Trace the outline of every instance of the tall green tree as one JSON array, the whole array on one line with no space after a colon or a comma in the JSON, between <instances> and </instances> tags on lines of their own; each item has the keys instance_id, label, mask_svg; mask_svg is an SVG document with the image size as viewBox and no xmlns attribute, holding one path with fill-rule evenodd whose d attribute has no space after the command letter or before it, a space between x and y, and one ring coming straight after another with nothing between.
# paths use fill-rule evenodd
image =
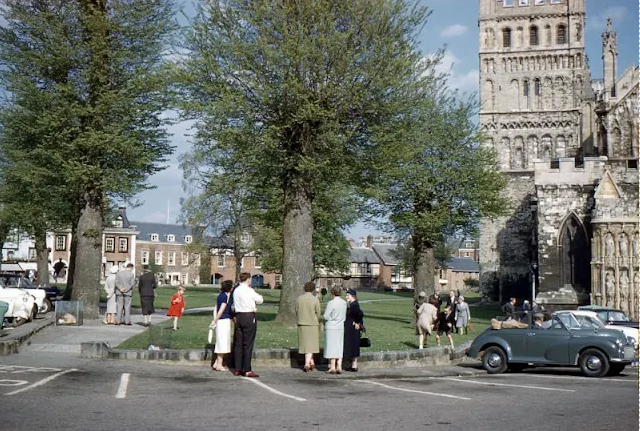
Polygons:
<instances>
[{"instance_id":1,"label":"tall green tree","mask_svg":"<svg viewBox=\"0 0 640 431\"><path fill-rule=\"evenodd\" d=\"M128 199L145 188L148 176L158 171L172 150L164 127L166 122L162 114L168 105L166 59L167 49L175 29L175 7L172 0L6 0L0 13L6 22L0 29L0 78L8 96L4 107L20 115L29 112L34 119L30 143L41 157L30 160L36 167L49 169L57 174L42 181L40 186L62 191L62 195L69 197L66 205L72 210L71 226L76 244L70 275L74 282L72 297L84 301L85 317L94 318L98 315L99 285L101 269L101 245L105 211L110 199ZM27 123L9 130L3 123L3 132L16 135L29 133Z\"/></svg>"},{"instance_id":2,"label":"tall green tree","mask_svg":"<svg viewBox=\"0 0 640 431\"><path fill-rule=\"evenodd\" d=\"M509 203L501 192L506 183L505 178L498 172L496 157L493 151L482 144L482 138L475 120L477 113L477 104L474 98L461 98L458 93L448 90L445 81L440 76L439 84L421 95L421 99L414 99L417 103L405 114L406 139L390 141L379 150L375 184L370 193L372 214L389 219L383 223L385 229L402 233L411 238L412 266L415 290L431 294L435 292L434 280L437 250L445 245L446 239L456 234L473 232L481 217L493 217L503 214Z\"/></svg>"},{"instance_id":3,"label":"tall green tree","mask_svg":"<svg viewBox=\"0 0 640 431\"><path fill-rule=\"evenodd\" d=\"M232 145L233 152L243 155L250 170L248 175L266 188L281 191L283 283L278 320L289 325L295 325L295 301L305 282L313 278L314 207L320 191L336 189L339 184L354 184L370 154L375 151L377 136L393 129L397 116L411 100L406 97L430 78L423 72L431 63L422 61L416 47L416 37L425 21L427 10L416 3L404 0L379 0L237 1L203 2L185 42L190 55L183 60L183 78L190 105L185 107L186 114L197 118L197 127L206 127L212 141L221 146ZM253 139L239 140L225 139L228 134L237 133L253 133Z\"/></svg>"}]
</instances>

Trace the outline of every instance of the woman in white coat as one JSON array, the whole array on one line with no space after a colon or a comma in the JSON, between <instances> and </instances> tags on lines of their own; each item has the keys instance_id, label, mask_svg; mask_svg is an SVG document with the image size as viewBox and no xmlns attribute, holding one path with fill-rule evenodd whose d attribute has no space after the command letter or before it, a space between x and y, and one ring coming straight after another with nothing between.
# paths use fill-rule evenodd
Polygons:
<instances>
[{"instance_id":1,"label":"woman in white coat","mask_svg":"<svg viewBox=\"0 0 640 431\"><path fill-rule=\"evenodd\" d=\"M105 317L103 324L115 324L116 307L115 284L116 274L120 268L114 265L110 268L109 273L110 273L105 280L104 289L106 293L107 303Z\"/></svg>"},{"instance_id":2,"label":"woman in white coat","mask_svg":"<svg viewBox=\"0 0 640 431\"><path fill-rule=\"evenodd\" d=\"M329 359L329 369L326 373L333 374L340 374L342 369L342 363L344 339L344 323L346 318L347 308L347 302L341 298L341 289L338 285L331 288L332 300L328 302L323 316L325 323L325 332L324 357Z\"/></svg>"}]
</instances>

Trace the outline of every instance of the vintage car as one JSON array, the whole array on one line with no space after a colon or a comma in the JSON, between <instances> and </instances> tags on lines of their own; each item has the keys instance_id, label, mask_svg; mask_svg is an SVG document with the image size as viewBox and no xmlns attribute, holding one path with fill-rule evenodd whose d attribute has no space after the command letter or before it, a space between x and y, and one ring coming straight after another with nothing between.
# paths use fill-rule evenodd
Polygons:
<instances>
[{"instance_id":1,"label":"vintage car","mask_svg":"<svg viewBox=\"0 0 640 431\"><path fill-rule=\"evenodd\" d=\"M7 302L8 308L4 316L6 320L13 324L13 326L17 326L25 322L35 319L38 312L38 306L35 297L26 290L24 289L5 287L2 280L0 278L0 301ZM44 301L44 291L39 292L40 301Z\"/></svg>"},{"instance_id":2,"label":"vintage car","mask_svg":"<svg viewBox=\"0 0 640 431\"><path fill-rule=\"evenodd\" d=\"M599 377L618 374L635 359L634 345L628 341L621 331L603 328L583 327L576 321L567 327L558 316L552 316L550 320L544 322L544 329L532 329L529 324L524 324L522 328L497 329L489 328L475 338L466 354L472 358L481 358L483 367L490 374L502 373L508 369L519 371L526 367L539 365L579 367L584 375L590 377Z\"/></svg>"},{"instance_id":3,"label":"vintage car","mask_svg":"<svg viewBox=\"0 0 640 431\"><path fill-rule=\"evenodd\" d=\"M637 328L635 328L619 325L606 324L595 311L579 309L577 310L568 310L558 311L554 314L558 315L565 325L569 325L573 320L568 318L566 314L571 314L580 324L583 327L597 327L618 330L625 334L628 341L633 343L636 349L638 349L638 344L639 332Z\"/></svg>"},{"instance_id":4,"label":"vintage car","mask_svg":"<svg viewBox=\"0 0 640 431\"><path fill-rule=\"evenodd\" d=\"M30 279L19 274L0 272L0 280L8 287L15 287L23 289L28 289L32 294L32 290L39 290L45 292L45 297L40 306L37 296L41 296L40 292L36 294L36 301L38 304L38 312L44 314L52 310L52 304L53 302L62 298L63 293L60 288L49 286L36 286Z\"/></svg>"},{"instance_id":5,"label":"vintage car","mask_svg":"<svg viewBox=\"0 0 640 431\"><path fill-rule=\"evenodd\" d=\"M631 320L623 311L613 308L603 306L589 305L587 306L579 306L577 310L586 310L595 312L601 320L609 325L616 325L639 329L639 322Z\"/></svg>"}]
</instances>

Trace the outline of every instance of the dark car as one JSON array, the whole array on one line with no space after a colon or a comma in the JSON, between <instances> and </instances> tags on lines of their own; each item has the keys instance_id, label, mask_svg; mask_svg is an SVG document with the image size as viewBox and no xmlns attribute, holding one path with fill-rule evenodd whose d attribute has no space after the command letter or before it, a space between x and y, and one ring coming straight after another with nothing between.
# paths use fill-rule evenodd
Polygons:
<instances>
[{"instance_id":1,"label":"dark car","mask_svg":"<svg viewBox=\"0 0 640 431\"><path fill-rule=\"evenodd\" d=\"M577 310L583 310L594 311L602 321L610 325L626 326L627 327L639 328L639 321L632 321L623 311L616 309L608 307L602 306L590 305L588 306L579 306Z\"/></svg>"},{"instance_id":2,"label":"dark car","mask_svg":"<svg viewBox=\"0 0 640 431\"><path fill-rule=\"evenodd\" d=\"M526 367L539 365L579 367L584 375L590 377L599 377L618 374L635 359L635 351L633 343L629 343L622 331L602 328L584 327L577 323L568 328L556 315L550 320L544 322L545 329L532 329L529 324L524 324L522 328L496 329L489 328L475 338L467 353L470 358L481 357L483 368L490 374L502 373L508 369L519 371Z\"/></svg>"},{"instance_id":3,"label":"dark car","mask_svg":"<svg viewBox=\"0 0 640 431\"><path fill-rule=\"evenodd\" d=\"M15 287L25 289L37 289L44 290L46 294L45 300L43 301L43 305L37 312L44 314L51 310L53 302L62 298L63 294L62 290L56 287L48 286L37 286L29 279L19 274L11 273L0 273L0 280L8 287Z\"/></svg>"}]
</instances>

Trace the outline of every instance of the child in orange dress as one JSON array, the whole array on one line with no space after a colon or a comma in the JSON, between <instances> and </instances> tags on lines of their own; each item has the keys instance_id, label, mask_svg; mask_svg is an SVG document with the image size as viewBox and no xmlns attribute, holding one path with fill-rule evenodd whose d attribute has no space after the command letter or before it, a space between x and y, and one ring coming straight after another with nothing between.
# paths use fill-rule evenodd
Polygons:
<instances>
[{"instance_id":1,"label":"child in orange dress","mask_svg":"<svg viewBox=\"0 0 640 431\"><path fill-rule=\"evenodd\" d=\"M172 296L169 309L166 316L174 317L173 328L175 332L178 328L177 324L179 319L182 315L184 311L186 303L185 304L184 295L185 289L183 285L179 285L177 289L177 293Z\"/></svg>"}]
</instances>

